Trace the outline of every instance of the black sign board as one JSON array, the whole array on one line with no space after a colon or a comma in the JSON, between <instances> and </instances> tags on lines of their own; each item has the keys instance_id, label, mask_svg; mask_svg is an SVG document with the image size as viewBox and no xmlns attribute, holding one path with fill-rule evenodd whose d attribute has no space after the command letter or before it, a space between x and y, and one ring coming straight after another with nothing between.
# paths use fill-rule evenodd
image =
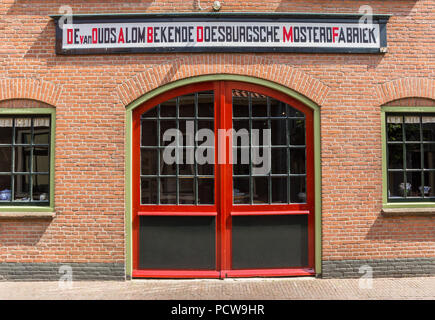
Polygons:
<instances>
[{"instance_id":1,"label":"black sign board","mask_svg":"<svg viewBox=\"0 0 435 320\"><path fill-rule=\"evenodd\" d=\"M349 14L301 14L279 13L191 13L187 14L124 14L52 16L56 24L56 54L86 54L160 52L297 52L320 53L381 53L386 52L387 43L386 26L389 16L385 15L366 16Z\"/></svg>"}]
</instances>

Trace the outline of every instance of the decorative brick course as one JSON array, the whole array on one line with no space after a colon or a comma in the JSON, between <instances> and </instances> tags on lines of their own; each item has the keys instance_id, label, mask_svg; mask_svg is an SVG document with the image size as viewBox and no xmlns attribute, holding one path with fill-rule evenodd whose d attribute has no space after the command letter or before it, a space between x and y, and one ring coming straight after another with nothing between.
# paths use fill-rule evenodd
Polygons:
<instances>
[{"instance_id":1,"label":"decorative brick course","mask_svg":"<svg viewBox=\"0 0 435 320\"><path fill-rule=\"evenodd\" d=\"M393 259L384 259L344 260L323 261L322 270L322 278L360 278L365 274L367 269L363 268L361 274L359 271L362 266L368 266L372 268L373 276L378 278L383 277L435 276L435 258L397 258Z\"/></svg>"}]
</instances>

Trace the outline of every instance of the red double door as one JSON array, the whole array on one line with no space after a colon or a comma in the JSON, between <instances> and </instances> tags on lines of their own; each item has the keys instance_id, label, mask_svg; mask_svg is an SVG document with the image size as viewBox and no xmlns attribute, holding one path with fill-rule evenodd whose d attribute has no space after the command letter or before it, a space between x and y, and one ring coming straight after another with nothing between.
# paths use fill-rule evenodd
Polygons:
<instances>
[{"instance_id":1,"label":"red double door","mask_svg":"<svg viewBox=\"0 0 435 320\"><path fill-rule=\"evenodd\" d=\"M314 275L314 184L313 151L313 111L298 101L276 90L242 82L216 81L190 85L172 90L152 99L134 110L133 119L133 277L194 277L202 278L303 275Z\"/></svg>"}]
</instances>

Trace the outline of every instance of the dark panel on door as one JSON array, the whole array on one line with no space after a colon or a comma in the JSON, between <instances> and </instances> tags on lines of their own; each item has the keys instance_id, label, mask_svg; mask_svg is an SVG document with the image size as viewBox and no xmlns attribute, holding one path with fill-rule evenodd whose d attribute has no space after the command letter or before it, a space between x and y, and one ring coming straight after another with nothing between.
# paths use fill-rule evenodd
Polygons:
<instances>
[{"instance_id":1,"label":"dark panel on door","mask_svg":"<svg viewBox=\"0 0 435 320\"><path fill-rule=\"evenodd\" d=\"M232 221L232 269L279 268L304 267L308 265L308 235L307 231L308 221L308 216L304 215L272 215L256 216L233 216Z\"/></svg>"},{"instance_id":2,"label":"dark panel on door","mask_svg":"<svg viewBox=\"0 0 435 320\"><path fill-rule=\"evenodd\" d=\"M215 217L203 216L198 217L184 216L180 217L166 216L142 216L140 219L140 240L139 244L140 256L140 260L139 265L140 269L201 269L216 270L215 231Z\"/></svg>"}]
</instances>

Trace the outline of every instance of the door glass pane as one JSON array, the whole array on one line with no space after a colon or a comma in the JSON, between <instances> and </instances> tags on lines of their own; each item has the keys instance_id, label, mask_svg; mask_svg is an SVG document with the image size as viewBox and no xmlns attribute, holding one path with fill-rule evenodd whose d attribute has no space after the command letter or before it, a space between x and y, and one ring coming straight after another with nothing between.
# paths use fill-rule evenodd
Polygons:
<instances>
[{"instance_id":1,"label":"door glass pane","mask_svg":"<svg viewBox=\"0 0 435 320\"><path fill-rule=\"evenodd\" d=\"M158 172L158 150L156 149L142 149L141 152L141 174L144 175L156 175Z\"/></svg>"},{"instance_id":2,"label":"door glass pane","mask_svg":"<svg viewBox=\"0 0 435 320\"><path fill-rule=\"evenodd\" d=\"M249 204L250 202L250 179L248 178L234 178L233 181L233 194L234 204Z\"/></svg>"},{"instance_id":3,"label":"door glass pane","mask_svg":"<svg viewBox=\"0 0 435 320\"><path fill-rule=\"evenodd\" d=\"M288 178L286 177L274 177L270 180L272 180L272 203L288 203L288 190L287 186Z\"/></svg>"},{"instance_id":4,"label":"door glass pane","mask_svg":"<svg viewBox=\"0 0 435 320\"><path fill-rule=\"evenodd\" d=\"M180 178L179 181L179 203L182 204L194 204L195 202L195 186L194 179L192 178Z\"/></svg>"},{"instance_id":5,"label":"door glass pane","mask_svg":"<svg viewBox=\"0 0 435 320\"><path fill-rule=\"evenodd\" d=\"M271 173L274 174L287 174L288 172L288 148L272 148L271 151ZM305 161L305 159L302 160Z\"/></svg>"},{"instance_id":6,"label":"door glass pane","mask_svg":"<svg viewBox=\"0 0 435 320\"><path fill-rule=\"evenodd\" d=\"M141 126L142 137L141 138L141 145L144 146L157 146L158 141L157 138L157 125L156 121L142 121Z\"/></svg>"},{"instance_id":7,"label":"door glass pane","mask_svg":"<svg viewBox=\"0 0 435 320\"><path fill-rule=\"evenodd\" d=\"M163 204L175 204L177 203L176 199L177 193L177 179L175 178L160 178L160 203Z\"/></svg>"},{"instance_id":8,"label":"door glass pane","mask_svg":"<svg viewBox=\"0 0 435 320\"><path fill-rule=\"evenodd\" d=\"M179 97L179 116L182 117L187 117L191 118L195 117L195 94L190 94Z\"/></svg>"},{"instance_id":9,"label":"door glass pane","mask_svg":"<svg viewBox=\"0 0 435 320\"><path fill-rule=\"evenodd\" d=\"M199 177L198 180L198 204L214 204L215 200L214 199L215 190L214 189L214 179L210 178L205 178Z\"/></svg>"},{"instance_id":10,"label":"door glass pane","mask_svg":"<svg viewBox=\"0 0 435 320\"><path fill-rule=\"evenodd\" d=\"M144 204L157 204L157 179L153 178L141 178L141 203Z\"/></svg>"},{"instance_id":11,"label":"door glass pane","mask_svg":"<svg viewBox=\"0 0 435 320\"><path fill-rule=\"evenodd\" d=\"M304 119L290 119L289 122L290 143L292 145L305 145L305 123Z\"/></svg>"},{"instance_id":12,"label":"door glass pane","mask_svg":"<svg viewBox=\"0 0 435 320\"><path fill-rule=\"evenodd\" d=\"M290 179L290 202L293 203L306 203L306 177L304 176L291 176Z\"/></svg>"},{"instance_id":13,"label":"door glass pane","mask_svg":"<svg viewBox=\"0 0 435 320\"><path fill-rule=\"evenodd\" d=\"M268 112L267 97L263 95L256 93L251 93L252 105L252 117L266 117L268 116Z\"/></svg>"},{"instance_id":14,"label":"door glass pane","mask_svg":"<svg viewBox=\"0 0 435 320\"><path fill-rule=\"evenodd\" d=\"M233 103L233 117L249 117L249 92L241 90L233 90L233 95L232 99Z\"/></svg>"},{"instance_id":15,"label":"door glass pane","mask_svg":"<svg viewBox=\"0 0 435 320\"><path fill-rule=\"evenodd\" d=\"M163 118L175 118L176 116L176 99L171 99L160 104L159 108L160 110L160 117Z\"/></svg>"},{"instance_id":16,"label":"door glass pane","mask_svg":"<svg viewBox=\"0 0 435 320\"><path fill-rule=\"evenodd\" d=\"M214 116L214 96L213 91L205 91L197 94L198 96L198 117L206 117L213 118Z\"/></svg>"},{"instance_id":17,"label":"door glass pane","mask_svg":"<svg viewBox=\"0 0 435 320\"><path fill-rule=\"evenodd\" d=\"M253 200L254 204L268 204L269 202L269 179L266 177L254 177L252 178L253 184Z\"/></svg>"},{"instance_id":18,"label":"door glass pane","mask_svg":"<svg viewBox=\"0 0 435 320\"><path fill-rule=\"evenodd\" d=\"M282 119L278 120L271 120L271 139L272 145L287 145L287 134L286 121L285 119Z\"/></svg>"},{"instance_id":19,"label":"door glass pane","mask_svg":"<svg viewBox=\"0 0 435 320\"><path fill-rule=\"evenodd\" d=\"M290 151L290 173L295 174L302 174L306 173L306 169L305 165L306 161L305 148L291 148Z\"/></svg>"}]
</instances>

